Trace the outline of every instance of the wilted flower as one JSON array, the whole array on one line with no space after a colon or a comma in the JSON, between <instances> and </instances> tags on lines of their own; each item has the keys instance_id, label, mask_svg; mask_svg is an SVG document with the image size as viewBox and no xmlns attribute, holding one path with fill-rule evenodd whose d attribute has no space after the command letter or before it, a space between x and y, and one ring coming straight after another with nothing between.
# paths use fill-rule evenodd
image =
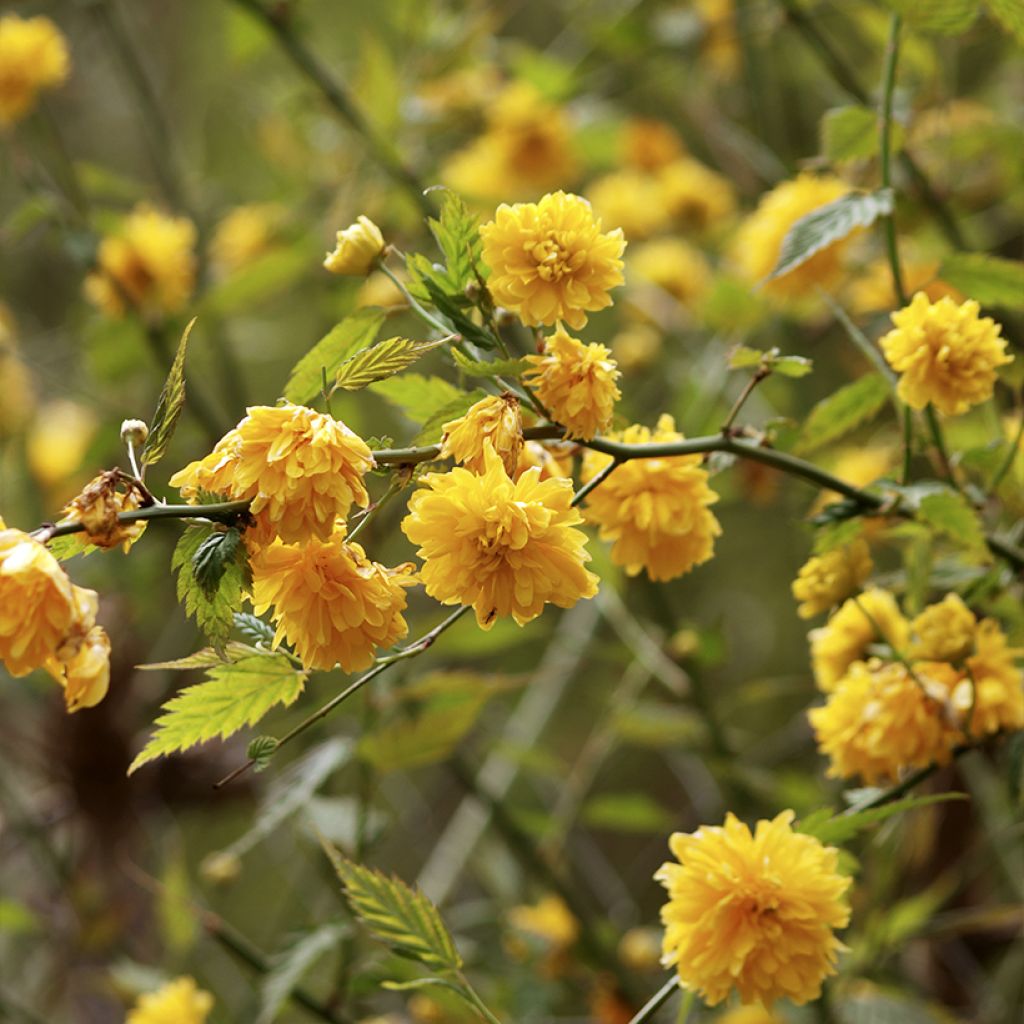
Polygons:
<instances>
[{"instance_id":1,"label":"wilted flower","mask_svg":"<svg viewBox=\"0 0 1024 1024\"><path fill-rule=\"evenodd\" d=\"M796 611L801 618L811 618L827 610L842 601L859 588L871 573L872 563L867 543L860 537L850 543L809 559L800 569L791 587L794 598L802 602Z\"/></svg>"},{"instance_id":2,"label":"wilted flower","mask_svg":"<svg viewBox=\"0 0 1024 1024\"><path fill-rule=\"evenodd\" d=\"M109 549L123 544L125 552L143 534L146 522L131 522L121 523L118 519L119 513L137 510L143 504L143 495L129 478L119 470L110 470L102 473L94 479L74 498L64 508L61 523L82 523L88 542L104 549Z\"/></svg>"},{"instance_id":3,"label":"wilted flower","mask_svg":"<svg viewBox=\"0 0 1024 1024\"><path fill-rule=\"evenodd\" d=\"M379 227L366 216L360 215L354 224L343 230L337 232L335 251L327 253L323 264L326 269L338 275L359 276L366 276L378 261L385 248L384 238Z\"/></svg>"},{"instance_id":4,"label":"wilted flower","mask_svg":"<svg viewBox=\"0 0 1024 1024\"><path fill-rule=\"evenodd\" d=\"M947 296L932 303L924 293L918 291L909 305L892 314L893 329L878 342L888 363L899 375L898 394L911 408L922 409L930 402L945 415L959 415L992 396L998 367L1012 362L1013 356L1006 353L1006 340L1000 336L1001 327L988 317L979 317L979 304L971 299L959 304Z\"/></svg>"},{"instance_id":5,"label":"wilted flower","mask_svg":"<svg viewBox=\"0 0 1024 1024\"><path fill-rule=\"evenodd\" d=\"M40 91L57 87L67 79L71 67L66 41L56 25L48 18L41 16L22 19L13 13L0 17L0 126L11 125L31 112Z\"/></svg>"},{"instance_id":6,"label":"wilted flower","mask_svg":"<svg viewBox=\"0 0 1024 1024\"><path fill-rule=\"evenodd\" d=\"M204 1024L213 1007L213 998L211 994L198 988L193 978L185 976L169 982L153 992L140 995L134 1006L127 1014L125 1024Z\"/></svg>"},{"instance_id":7,"label":"wilted flower","mask_svg":"<svg viewBox=\"0 0 1024 1024\"><path fill-rule=\"evenodd\" d=\"M654 876L668 889L668 901L660 912L664 925L663 964L676 967L682 986L697 992L710 1006L723 1001L734 988L745 1003L759 1001L767 1005L782 997L800 1005L819 996L824 978L834 973L838 952L844 948L833 932L848 925L850 911L844 898L851 880L838 872L838 851L792 829L793 811L784 811L772 820L758 821L754 834L730 812L723 827L703 826L692 834L673 833L669 846L680 863L666 862Z\"/></svg>"},{"instance_id":8,"label":"wilted flower","mask_svg":"<svg viewBox=\"0 0 1024 1024\"><path fill-rule=\"evenodd\" d=\"M500 458L489 444L485 445L485 472L479 476L461 468L422 477L423 487L412 496L402 528L424 562L420 575L428 594L444 604L472 604L480 627L488 630L498 618L512 616L520 626L540 615L546 602L565 608L597 593L597 577L584 567L589 558L585 548L586 535L576 527L583 519L571 505L572 483L563 479L541 480L539 468L525 471L514 484L505 471Z\"/></svg>"},{"instance_id":9,"label":"wilted flower","mask_svg":"<svg viewBox=\"0 0 1024 1024\"><path fill-rule=\"evenodd\" d=\"M109 688L111 647L109 638L102 627L93 625L83 637L76 638L71 644L67 640L58 651L59 656L48 658L44 666L53 678L63 686L66 708L69 713L97 705L105 696ZM96 596L90 591L84 591L86 595Z\"/></svg>"},{"instance_id":10,"label":"wilted flower","mask_svg":"<svg viewBox=\"0 0 1024 1024\"><path fill-rule=\"evenodd\" d=\"M485 472L484 452L485 444L489 443L501 458L507 474L513 475L518 464L524 441L519 399L509 391L499 396L489 396L475 403L462 417L444 424L440 456L451 457L474 473Z\"/></svg>"},{"instance_id":11,"label":"wilted flower","mask_svg":"<svg viewBox=\"0 0 1024 1024\"><path fill-rule=\"evenodd\" d=\"M566 428L566 437L587 440L610 428L616 400L622 395L616 383L620 375L607 347L596 343L584 344L561 328L545 340L544 354L527 356L531 368L524 377L524 381L534 388L537 397L555 420Z\"/></svg>"},{"instance_id":12,"label":"wilted flower","mask_svg":"<svg viewBox=\"0 0 1024 1024\"><path fill-rule=\"evenodd\" d=\"M663 581L682 575L712 557L714 540L722 531L709 507L719 499L708 483L708 473L702 468L700 455L682 455L665 457L633 459L619 465L602 484L586 497L586 519L598 526L601 539L612 542L611 559L632 577L645 569L652 580ZM683 435L676 432L672 416L661 415L655 431L637 424L607 436L628 444L661 443L683 440ZM611 456L587 450L584 456L582 477L585 483L611 462Z\"/></svg>"},{"instance_id":13,"label":"wilted flower","mask_svg":"<svg viewBox=\"0 0 1024 1024\"><path fill-rule=\"evenodd\" d=\"M495 219L480 228L483 241L482 259L492 271L487 286L495 302L518 314L524 325L551 325L562 319L576 330L584 327L588 313L612 304L609 291L623 282L621 257L626 244L620 229L602 234L600 220L595 219L589 203L579 196L558 192L544 196L539 203L502 204L496 211Z\"/></svg>"}]
</instances>

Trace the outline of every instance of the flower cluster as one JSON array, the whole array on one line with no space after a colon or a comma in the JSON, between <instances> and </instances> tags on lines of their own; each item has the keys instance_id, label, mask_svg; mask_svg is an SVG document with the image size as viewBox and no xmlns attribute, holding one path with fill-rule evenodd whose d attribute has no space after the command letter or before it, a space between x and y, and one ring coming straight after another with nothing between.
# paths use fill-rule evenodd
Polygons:
<instances>
[{"instance_id":1,"label":"flower cluster","mask_svg":"<svg viewBox=\"0 0 1024 1024\"><path fill-rule=\"evenodd\" d=\"M0 127L11 125L29 114L33 108L39 92L59 86L67 79L70 68L70 60L66 41L54 23L48 18L40 16L23 19L11 13L0 18Z\"/></svg>"}]
</instances>

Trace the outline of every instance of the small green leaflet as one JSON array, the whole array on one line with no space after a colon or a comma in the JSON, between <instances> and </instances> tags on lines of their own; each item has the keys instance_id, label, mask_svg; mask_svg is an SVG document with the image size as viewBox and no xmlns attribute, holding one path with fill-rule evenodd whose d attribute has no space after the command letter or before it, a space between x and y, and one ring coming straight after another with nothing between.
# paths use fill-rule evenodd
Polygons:
<instances>
[{"instance_id":1,"label":"small green leaflet","mask_svg":"<svg viewBox=\"0 0 1024 1024\"><path fill-rule=\"evenodd\" d=\"M880 131L877 111L869 107L857 105L848 105L827 110L820 123L821 148L824 154L831 162L872 157L878 152L880 143ZM903 126L897 123L891 123L892 149L897 152L902 147L905 134Z\"/></svg>"},{"instance_id":2,"label":"small green leaflet","mask_svg":"<svg viewBox=\"0 0 1024 1024\"><path fill-rule=\"evenodd\" d=\"M1003 28L1014 36L1019 44L1024 45L1024 5L1018 0L985 0L990 15L1001 24Z\"/></svg>"},{"instance_id":3,"label":"small green leaflet","mask_svg":"<svg viewBox=\"0 0 1024 1024\"><path fill-rule=\"evenodd\" d=\"M486 361L474 360L463 354L460 350L453 348L451 354L458 368L468 375L472 376L489 377L503 376L518 377L530 369L531 365L527 357Z\"/></svg>"},{"instance_id":4,"label":"small green leaflet","mask_svg":"<svg viewBox=\"0 0 1024 1024\"><path fill-rule=\"evenodd\" d=\"M180 341L167 378L160 394L148 436L140 455L140 462L143 467L156 464L164 455L174 432L185 401L186 393L184 366L189 337L196 321L194 317L186 327Z\"/></svg>"},{"instance_id":5,"label":"small green leaflet","mask_svg":"<svg viewBox=\"0 0 1024 1024\"><path fill-rule=\"evenodd\" d=\"M660 803L644 792L619 792L601 794L590 799L583 808L582 819L592 827L618 833L665 833L671 831L675 818Z\"/></svg>"},{"instance_id":6,"label":"small green leaflet","mask_svg":"<svg viewBox=\"0 0 1024 1024\"><path fill-rule=\"evenodd\" d=\"M465 392L442 378L414 373L405 373L370 385L372 392L380 395L397 407L412 423L423 424L439 410L459 399Z\"/></svg>"},{"instance_id":7,"label":"small green leaflet","mask_svg":"<svg viewBox=\"0 0 1024 1024\"><path fill-rule=\"evenodd\" d=\"M246 755L253 763L253 771L258 774L266 770L279 746L279 740L274 737L261 735L254 738L248 745Z\"/></svg>"},{"instance_id":8,"label":"small green leaflet","mask_svg":"<svg viewBox=\"0 0 1024 1024\"><path fill-rule=\"evenodd\" d=\"M985 551L986 547L984 532L978 512L971 506L963 495L950 489L944 489L922 497L917 510L917 519L933 529L969 549L977 551Z\"/></svg>"},{"instance_id":9,"label":"small green leaflet","mask_svg":"<svg viewBox=\"0 0 1024 1024\"><path fill-rule=\"evenodd\" d=\"M144 664L136 666L139 670L146 671L168 670L173 671L183 671L237 662L243 658L260 652L247 644L231 641L219 651L211 647L207 647L186 656L168 661Z\"/></svg>"},{"instance_id":10,"label":"small green leaflet","mask_svg":"<svg viewBox=\"0 0 1024 1024\"><path fill-rule=\"evenodd\" d=\"M908 26L922 31L948 35L958 34L966 30L977 17L979 5L978 0L884 0L885 5L906 17Z\"/></svg>"},{"instance_id":11,"label":"small green leaflet","mask_svg":"<svg viewBox=\"0 0 1024 1024\"><path fill-rule=\"evenodd\" d=\"M395 337L381 342L350 357L338 369L333 387L349 390L359 390L374 382L397 374L426 353L449 342L449 337L424 342Z\"/></svg>"},{"instance_id":12,"label":"small green leaflet","mask_svg":"<svg viewBox=\"0 0 1024 1024\"><path fill-rule=\"evenodd\" d=\"M250 576L244 544L238 544L233 551L232 561L223 563L223 570L212 590L206 591L195 575L194 560L201 547L215 532L212 526L189 526L178 541L172 559L172 570L178 570L177 594L188 615L195 618L203 633L216 645L223 643L229 636L234 620L234 613L241 609L243 593L249 589Z\"/></svg>"},{"instance_id":13,"label":"small green leaflet","mask_svg":"<svg viewBox=\"0 0 1024 1024\"><path fill-rule=\"evenodd\" d=\"M96 546L89 543L84 532L78 532L51 539L46 542L46 547L58 561L65 561L78 555L88 555L97 550Z\"/></svg>"},{"instance_id":14,"label":"small green leaflet","mask_svg":"<svg viewBox=\"0 0 1024 1024\"><path fill-rule=\"evenodd\" d=\"M409 887L400 880L345 859L331 844L323 843L324 849L344 886L346 895L354 913L378 940L388 945L397 953L420 963L429 969L442 972L457 972L463 962L437 909L422 893Z\"/></svg>"},{"instance_id":15,"label":"small green leaflet","mask_svg":"<svg viewBox=\"0 0 1024 1024\"><path fill-rule=\"evenodd\" d=\"M796 451L802 453L811 452L839 438L876 415L890 397L890 384L881 374L872 372L843 387L817 403L812 409L802 429Z\"/></svg>"},{"instance_id":16,"label":"small green leaflet","mask_svg":"<svg viewBox=\"0 0 1024 1024\"><path fill-rule=\"evenodd\" d=\"M386 314L379 309L371 308L358 311L340 322L302 357L292 370L284 395L287 400L300 404L306 404L320 393L324 371L329 381L334 376L342 362L355 352L371 344L376 338Z\"/></svg>"},{"instance_id":17,"label":"small green leaflet","mask_svg":"<svg viewBox=\"0 0 1024 1024\"><path fill-rule=\"evenodd\" d=\"M945 258L939 271L939 278L958 289L983 306L999 306L1014 310L1024 310L1024 262L1000 258L982 253L955 253Z\"/></svg>"},{"instance_id":18,"label":"small green leaflet","mask_svg":"<svg viewBox=\"0 0 1024 1024\"><path fill-rule=\"evenodd\" d=\"M233 616L235 628L248 640L255 645L268 647L272 645L275 633L274 627L251 613L237 612Z\"/></svg>"},{"instance_id":19,"label":"small green leaflet","mask_svg":"<svg viewBox=\"0 0 1024 1024\"><path fill-rule=\"evenodd\" d=\"M479 219L470 213L462 199L453 191L445 190L439 220L428 219L428 225L445 258L446 275L453 291L461 291L469 284L476 281L480 266L480 255L482 244L479 232Z\"/></svg>"},{"instance_id":20,"label":"small green leaflet","mask_svg":"<svg viewBox=\"0 0 1024 1024\"><path fill-rule=\"evenodd\" d=\"M198 547L192 559L192 568L196 581L208 599L215 595L224 576L232 564L237 563L246 566L246 550L243 545L241 532L235 526L223 531L213 531Z\"/></svg>"},{"instance_id":21,"label":"small green leaflet","mask_svg":"<svg viewBox=\"0 0 1024 1024\"><path fill-rule=\"evenodd\" d=\"M869 227L879 217L893 213L894 196L891 189L881 189L870 193L852 192L815 210L796 221L784 238L779 260L768 279L779 277L795 269L823 249L847 236L856 229Z\"/></svg>"},{"instance_id":22,"label":"small green leaflet","mask_svg":"<svg viewBox=\"0 0 1024 1024\"><path fill-rule=\"evenodd\" d=\"M958 792L946 792L927 796L902 799L858 812L835 814L828 807L815 812L798 821L796 831L814 836L826 844L837 844L846 842L868 827L885 820L893 815L947 801L967 799L966 795Z\"/></svg>"},{"instance_id":23,"label":"small green leaflet","mask_svg":"<svg viewBox=\"0 0 1024 1024\"><path fill-rule=\"evenodd\" d=\"M728 365L730 369L739 369L752 368L760 365L765 354L764 351L746 346L739 346L731 352Z\"/></svg>"},{"instance_id":24,"label":"small green leaflet","mask_svg":"<svg viewBox=\"0 0 1024 1024\"><path fill-rule=\"evenodd\" d=\"M226 738L246 726L253 726L273 707L279 704L289 706L299 697L305 685L307 674L294 668L287 658L279 653L252 656L234 663L211 667L206 681L186 688L162 706L165 712L156 721L156 730L128 769L130 775L143 765L162 756L187 749L216 737Z\"/></svg>"}]
</instances>

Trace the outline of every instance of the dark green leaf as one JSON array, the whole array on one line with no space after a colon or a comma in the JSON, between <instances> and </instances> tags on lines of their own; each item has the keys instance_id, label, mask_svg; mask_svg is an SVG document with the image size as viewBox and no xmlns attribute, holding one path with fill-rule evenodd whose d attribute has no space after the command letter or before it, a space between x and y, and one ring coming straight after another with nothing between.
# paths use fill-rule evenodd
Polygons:
<instances>
[{"instance_id":1,"label":"dark green leaf","mask_svg":"<svg viewBox=\"0 0 1024 1024\"><path fill-rule=\"evenodd\" d=\"M839 438L876 415L890 397L890 385L880 373L869 373L822 400L813 407L802 429L796 450L804 453L813 451Z\"/></svg>"},{"instance_id":2,"label":"dark green leaf","mask_svg":"<svg viewBox=\"0 0 1024 1024\"><path fill-rule=\"evenodd\" d=\"M265 770L269 765L279 745L279 740L271 736L257 736L248 744L246 757L253 762L253 771L258 774Z\"/></svg>"},{"instance_id":3,"label":"dark green leaf","mask_svg":"<svg viewBox=\"0 0 1024 1024\"><path fill-rule=\"evenodd\" d=\"M155 465L162 458L173 435L185 401L185 388L184 365L188 341L196 320L194 317L186 327L181 338L169 373L159 397L148 436L140 456L141 466Z\"/></svg>"},{"instance_id":4,"label":"dark green leaf","mask_svg":"<svg viewBox=\"0 0 1024 1024\"><path fill-rule=\"evenodd\" d=\"M423 342L396 337L381 342L356 354L345 361L337 370L334 386L349 390L359 390L374 382L394 375L413 363L426 353L446 343L451 339L443 338Z\"/></svg>"},{"instance_id":5,"label":"dark green leaf","mask_svg":"<svg viewBox=\"0 0 1024 1024\"><path fill-rule=\"evenodd\" d=\"M209 599L215 594L228 568L236 562L246 566L246 550L242 542L241 532L235 526L223 531L214 531L199 545L192 559L192 568L194 576L204 595Z\"/></svg>"},{"instance_id":6,"label":"dark green leaf","mask_svg":"<svg viewBox=\"0 0 1024 1024\"><path fill-rule=\"evenodd\" d=\"M46 542L46 547L58 561L64 561L79 555L88 555L99 549L87 541L87 536L83 531L54 538Z\"/></svg>"},{"instance_id":7,"label":"dark green leaf","mask_svg":"<svg viewBox=\"0 0 1024 1024\"><path fill-rule=\"evenodd\" d=\"M215 532L211 526L191 526L185 530L176 547L172 560L172 569L178 570L177 589L178 599L183 603L187 614L195 618L205 635L217 646L228 638L234 621L234 613L241 610L243 593L249 588L249 574L244 545L239 545L234 559L228 563L215 588L209 593L205 592L194 574L193 561L200 547Z\"/></svg>"},{"instance_id":8,"label":"dark green leaf","mask_svg":"<svg viewBox=\"0 0 1024 1024\"><path fill-rule=\"evenodd\" d=\"M833 815L827 810L820 810L798 822L797 831L814 836L827 845L844 843L865 829L894 815L943 802L967 799L965 794L954 792L946 792L920 797L907 798L858 812Z\"/></svg>"}]
</instances>

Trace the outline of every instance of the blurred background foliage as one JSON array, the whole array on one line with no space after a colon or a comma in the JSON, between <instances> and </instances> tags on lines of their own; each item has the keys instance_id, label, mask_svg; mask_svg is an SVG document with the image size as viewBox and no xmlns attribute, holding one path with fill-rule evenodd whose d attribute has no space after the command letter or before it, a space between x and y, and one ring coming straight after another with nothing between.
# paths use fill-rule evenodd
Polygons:
<instances>
[{"instance_id":1,"label":"blurred background foliage","mask_svg":"<svg viewBox=\"0 0 1024 1024\"><path fill-rule=\"evenodd\" d=\"M790 445L813 404L867 367L823 301L780 307L744 279L736 229L764 191L805 169L837 172L851 185L877 185L873 114L841 110L875 102L890 10L883 2L583 0L358 4L310 0L246 2L67 0L2 6L53 18L70 43L72 76L3 137L0 183L0 510L24 530L49 519L100 468L119 464L121 419L149 416L182 326L195 314L188 413L152 486L204 451L251 403L273 404L298 357L359 305L388 306L390 335L419 333L386 279L339 280L320 266L337 230L365 212L401 250L432 253L420 187L451 184L488 216L496 204L563 188L589 195L608 223L627 227L627 285L582 336L611 344L623 370L622 424L670 412L688 436L717 431L743 382L726 358L737 343L811 357L812 376L766 381L741 415ZM788 583L809 552L813 490L750 462L715 476L723 531L714 560L668 585L626 578L594 541L601 597L522 628L503 622L486 634L464 619L429 654L382 678L261 774L215 792L211 785L244 756L244 739L201 748L124 776L161 703L189 677L134 667L182 655L200 643L176 601L168 566L178 528L155 523L132 553L94 554L69 563L76 582L96 588L114 650L111 695L99 706L69 718L48 679L6 681L0 694L0 1018L119 1022L132 995L160 978L188 972L216 996L213 1022L318 1019L280 994L295 985L339 1020L456 1021L465 1010L431 997L381 993L379 979L409 972L351 925L317 836L421 885L442 907L488 1003L507 1019L624 1021L659 984L656 869L666 857L666 834L736 814L754 818L839 804L838 787L825 779L804 714L814 690ZM934 784L968 790L975 800L926 809L863 840L840 1020L1010 1022L1024 1004L1024 834L1007 751L967 757ZM1019 259L1024 241L1024 60L1019 42L984 15L954 34L908 31L896 99L899 137L953 222L953 239L901 164L898 220L905 257L927 283L955 244ZM140 202L193 221L198 231L198 274L190 301L174 316L105 315L82 297L98 244ZM868 232L854 241L834 294L869 332L878 332L893 301L880 265L880 238ZM813 456L853 483L884 476L898 456L898 431L888 411ZM410 443L416 431L376 387L336 402L335 410L357 433ZM879 539L877 558L894 586L912 590L935 550L897 530ZM374 557L392 565L411 556L391 507L362 536ZM983 452L1003 428L991 406L951 424L954 446ZM304 703L269 720L278 735L338 689L338 678L319 674ZM441 618L420 594L410 600L413 636ZM1024 642L1024 614L1008 600L998 610L1015 643ZM1003 489L1019 511L1022 458ZM815 1011L780 1011L780 1020L816 1020ZM1020 407L1001 393L1010 432ZM415 372L441 371L432 355Z\"/></svg>"}]
</instances>

